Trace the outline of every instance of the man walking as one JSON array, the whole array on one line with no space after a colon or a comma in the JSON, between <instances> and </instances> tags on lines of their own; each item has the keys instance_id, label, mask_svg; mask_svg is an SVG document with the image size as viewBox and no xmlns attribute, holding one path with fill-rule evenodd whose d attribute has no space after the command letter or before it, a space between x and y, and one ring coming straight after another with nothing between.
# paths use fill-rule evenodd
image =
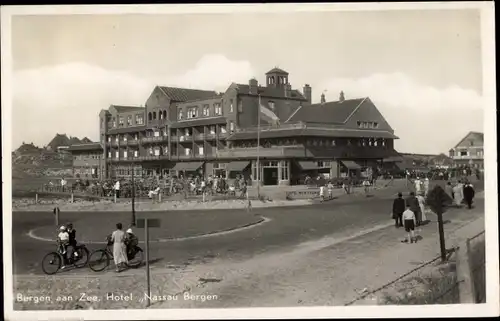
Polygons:
<instances>
[{"instance_id":1,"label":"man walking","mask_svg":"<svg viewBox=\"0 0 500 321\"><path fill-rule=\"evenodd\" d=\"M395 227L398 228L403 226L402 219L403 212L404 212L406 207L405 205L405 201L402 197L402 193L398 193L398 197L394 200L393 205L392 216L395 221Z\"/></svg>"},{"instance_id":2,"label":"man walking","mask_svg":"<svg viewBox=\"0 0 500 321\"><path fill-rule=\"evenodd\" d=\"M475 193L473 186L468 181L465 185L463 190L465 202L466 202L468 209L470 209L472 208L472 204Z\"/></svg>"},{"instance_id":3,"label":"man walking","mask_svg":"<svg viewBox=\"0 0 500 321\"><path fill-rule=\"evenodd\" d=\"M421 218L420 207L419 203L416 197L414 192L411 192L409 197L406 199L406 203L408 207L409 206L411 210L414 214L415 218L415 222L416 226L420 226L421 222Z\"/></svg>"}]
</instances>

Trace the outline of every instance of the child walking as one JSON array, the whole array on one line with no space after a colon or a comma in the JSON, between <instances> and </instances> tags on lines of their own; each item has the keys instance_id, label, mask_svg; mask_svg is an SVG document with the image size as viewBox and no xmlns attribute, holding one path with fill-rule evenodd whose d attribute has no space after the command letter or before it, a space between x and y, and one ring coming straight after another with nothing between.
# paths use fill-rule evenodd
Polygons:
<instances>
[{"instance_id":1,"label":"child walking","mask_svg":"<svg viewBox=\"0 0 500 321\"><path fill-rule=\"evenodd\" d=\"M402 217L405 230L408 234L408 239L402 242L404 242L412 243L416 242L414 229L415 231L416 219L415 214L410 208L410 204L407 204L407 209L403 212L403 216Z\"/></svg>"}]
</instances>

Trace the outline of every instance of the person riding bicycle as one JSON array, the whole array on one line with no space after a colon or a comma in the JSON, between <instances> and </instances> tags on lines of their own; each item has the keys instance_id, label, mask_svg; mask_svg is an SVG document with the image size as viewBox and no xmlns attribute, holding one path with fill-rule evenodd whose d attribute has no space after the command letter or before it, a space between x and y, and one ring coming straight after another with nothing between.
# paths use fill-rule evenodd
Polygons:
<instances>
[{"instance_id":1,"label":"person riding bicycle","mask_svg":"<svg viewBox=\"0 0 500 321\"><path fill-rule=\"evenodd\" d=\"M133 232L131 228L130 228L126 230L127 236L127 244L126 242L127 247L127 251L129 258L129 259L134 257L135 255L136 248L138 244L138 239L136 235Z\"/></svg>"},{"instance_id":2,"label":"person riding bicycle","mask_svg":"<svg viewBox=\"0 0 500 321\"><path fill-rule=\"evenodd\" d=\"M78 256L78 252L76 250L77 243L76 238L76 231L73 227L73 223L69 223L65 226L67 226L67 232L69 236L69 246L70 252L68 256L69 258L73 258L73 256L77 257Z\"/></svg>"},{"instance_id":3,"label":"person riding bicycle","mask_svg":"<svg viewBox=\"0 0 500 321\"><path fill-rule=\"evenodd\" d=\"M61 268L65 268L64 263L67 259L66 255L68 244L69 246L69 234L67 231L65 226L61 226L59 229L59 232L57 240L58 244L58 249L59 251L62 255L64 260L63 265Z\"/></svg>"}]
</instances>

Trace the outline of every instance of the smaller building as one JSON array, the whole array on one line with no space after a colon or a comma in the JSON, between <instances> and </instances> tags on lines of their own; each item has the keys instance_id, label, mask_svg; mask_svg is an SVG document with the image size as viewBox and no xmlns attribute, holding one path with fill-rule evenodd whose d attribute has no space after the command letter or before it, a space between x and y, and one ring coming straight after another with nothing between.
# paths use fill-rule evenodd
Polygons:
<instances>
[{"instance_id":1,"label":"smaller building","mask_svg":"<svg viewBox=\"0 0 500 321\"><path fill-rule=\"evenodd\" d=\"M73 157L73 177L92 179L105 179L105 172L104 170L105 166L104 151L100 143L86 143L84 144L76 144L69 146L68 151L70 151Z\"/></svg>"},{"instance_id":2,"label":"smaller building","mask_svg":"<svg viewBox=\"0 0 500 321\"><path fill-rule=\"evenodd\" d=\"M451 149L449 151L449 155L453 160L453 167L466 167L480 169L484 169L484 134L479 132L475 132L471 131L456 145Z\"/></svg>"}]
</instances>

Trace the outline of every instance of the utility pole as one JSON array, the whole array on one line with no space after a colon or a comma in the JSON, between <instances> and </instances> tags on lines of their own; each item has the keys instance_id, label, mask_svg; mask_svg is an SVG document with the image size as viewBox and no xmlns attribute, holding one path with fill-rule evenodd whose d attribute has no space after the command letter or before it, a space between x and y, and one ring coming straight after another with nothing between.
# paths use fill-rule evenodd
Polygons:
<instances>
[{"instance_id":1,"label":"utility pole","mask_svg":"<svg viewBox=\"0 0 500 321\"><path fill-rule=\"evenodd\" d=\"M132 213L131 226L135 226L136 225L136 221L135 204L135 183L134 179L135 165L136 164L132 163L132 175L131 179L132 187Z\"/></svg>"}]
</instances>

